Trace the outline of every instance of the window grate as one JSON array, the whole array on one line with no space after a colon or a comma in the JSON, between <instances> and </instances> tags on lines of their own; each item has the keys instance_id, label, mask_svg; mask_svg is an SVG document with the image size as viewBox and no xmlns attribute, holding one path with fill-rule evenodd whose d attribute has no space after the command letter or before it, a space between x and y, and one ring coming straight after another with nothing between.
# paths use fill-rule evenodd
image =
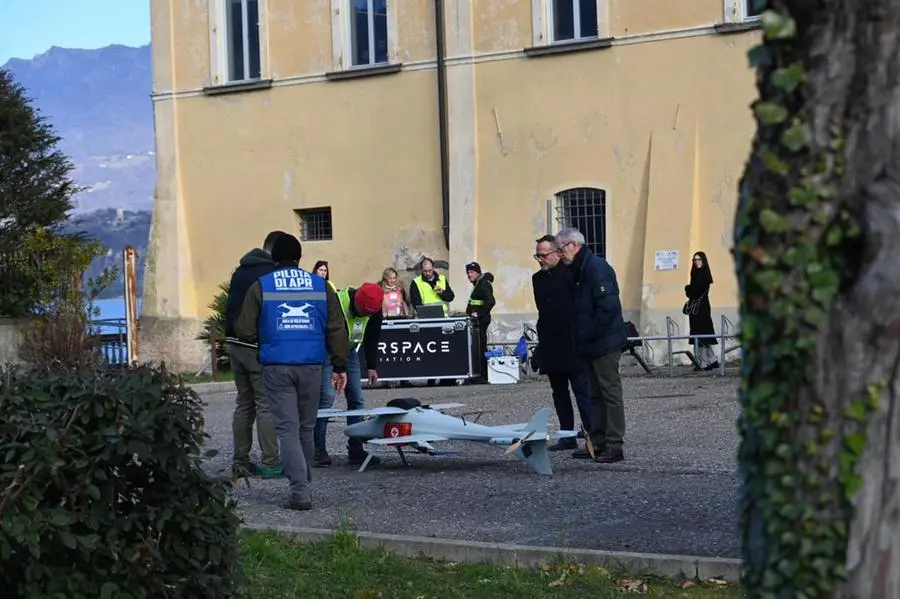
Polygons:
<instances>
[{"instance_id":1,"label":"window grate","mask_svg":"<svg viewBox=\"0 0 900 599\"><path fill-rule=\"evenodd\" d=\"M333 239L332 216L330 207L295 210L299 223L300 241L327 241Z\"/></svg>"},{"instance_id":2,"label":"window grate","mask_svg":"<svg viewBox=\"0 0 900 599\"><path fill-rule=\"evenodd\" d=\"M575 227L584 235L587 246L595 253L606 258L606 196L603 190L591 188L574 188L560 192L556 196L556 221L560 229L568 227Z\"/></svg>"}]
</instances>

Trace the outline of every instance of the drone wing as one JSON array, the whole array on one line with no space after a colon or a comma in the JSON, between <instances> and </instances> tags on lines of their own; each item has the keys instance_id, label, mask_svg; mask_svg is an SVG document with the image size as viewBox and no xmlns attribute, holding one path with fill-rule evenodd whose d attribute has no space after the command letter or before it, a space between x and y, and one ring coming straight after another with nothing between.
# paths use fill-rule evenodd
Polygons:
<instances>
[{"instance_id":1,"label":"drone wing","mask_svg":"<svg viewBox=\"0 0 900 599\"><path fill-rule=\"evenodd\" d=\"M317 414L317 418L321 418L344 417L389 415L404 414L409 410L391 407L379 407L376 408L352 410L324 409L318 410Z\"/></svg>"},{"instance_id":2,"label":"drone wing","mask_svg":"<svg viewBox=\"0 0 900 599\"><path fill-rule=\"evenodd\" d=\"M387 445L398 443L411 443L435 441L443 441L450 440L446 437L432 434L413 434L415 435L410 435L394 437L387 437L368 440L368 444Z\"/></svg>"},{"instance_id":3,"label":"drone wing","mask_svg":"<svg viewBox=\"0 0 900 599\"><path fill-rule=\"evenodd\" d=\"M434 448L429 445L429 442L440 441L445 441L450 440L446 437L432 434L416 434L407 436L389 437L368 440L369 444L388 446L402 444L415 444L426 448L430 450Z\"/></svg>"},{"instance_id":4,"label":"drone wing","mask_svg":"<svg viewBox=\"0 0 900 599\"><path fill-rule=\"evenodd\" d=\"M453 408L461 407L465 407L466 404L458 403L444 403L442 404L431 404L426 407L430 408L430 409L438 411Z\"/></svg>"}]
</instances>

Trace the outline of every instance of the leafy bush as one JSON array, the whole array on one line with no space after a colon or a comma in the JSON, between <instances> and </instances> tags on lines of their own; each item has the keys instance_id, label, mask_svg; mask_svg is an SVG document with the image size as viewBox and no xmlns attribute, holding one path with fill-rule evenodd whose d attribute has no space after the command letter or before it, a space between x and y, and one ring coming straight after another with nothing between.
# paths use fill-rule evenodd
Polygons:
<instances>
[{"instance_id":1,"label":"leafy bush","mask_svg":"<svg viewBox=\"0 0 900 599\"><path fill-rule=\"evenodd\" d=\"M203 415L200 397L163 368L144 367L108 372L85 368L48 375L16 368L0 370L0 520L0 596L7 598L77 597L156 598L225 598L237 595L239 550L237 531L240 523L229 497L230 481L213 479L202 470Z\"/></svg>"},{"instance_id":2,"label":"leafy bush","mask_svg":"<svg viewBox=\"0 0 900 599\"><path fill-rule=\"evenodd\" d=\"M213 346L211 331L215 336L215 349L217 360L217 367L219 371L230 371L230 362L225 341L226 334L225 327L226 322L227 302L230 285L230 280L219 284L219 291L207 306L213 313L204 320L204 329L195 339L207 342L211 350Z\"/></svg>"}]
</instances>

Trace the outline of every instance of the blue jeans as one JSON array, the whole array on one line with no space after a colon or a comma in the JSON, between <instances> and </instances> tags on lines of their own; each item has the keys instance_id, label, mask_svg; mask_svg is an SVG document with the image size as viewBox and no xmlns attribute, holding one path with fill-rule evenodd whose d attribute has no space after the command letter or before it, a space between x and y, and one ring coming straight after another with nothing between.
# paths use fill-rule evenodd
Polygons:
<instances>
[{"instance_id":1,"label":"blue jeans","mask_svg":"<svg viewBox=\"0 0 900 599\"><path fill-rule=\"evenodd\" d=\"M581 421L586 431L592 431L589 420L592 408L590 393L590 384L587 371L583 369L577 372L569 373L549 373L548 377L551 387L554 404L560 424L560 430L575 430L575 420L571 397L569 393L569 384L571 386Z\"/></svg>"},{"instance_id":2,"label":"blue jeans","mask_svg":"<svg viewBox=\"0 0 900 599\"><path fill-rule=\"evenodd\" d=\"M362 394L361 371L358 350L350 353L347 366L347 382L344 394L347 400L347 410L364 409L364 399ZM333 369L330 359L323 365L319 404L319 409L329 409L333 407L336 395L331 379ZM319 418L316 423L314 430L314 444L316 453L326 453L326 434L328 418ZM362 442L351 440L347 443L350 454L362 452ZM362 421L362 417L347 417L347 426Z\"/></svg>"}]
</instances>

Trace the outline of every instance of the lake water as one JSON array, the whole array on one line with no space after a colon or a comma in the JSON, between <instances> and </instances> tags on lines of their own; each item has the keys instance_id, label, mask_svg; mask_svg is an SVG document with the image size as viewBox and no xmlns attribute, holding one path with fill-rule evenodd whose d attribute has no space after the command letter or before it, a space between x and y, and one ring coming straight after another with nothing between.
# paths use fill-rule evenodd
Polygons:
<instances>
[{"instance_id":1,"label":"lake water","mask_svg":"<svg viewBox=\"0 0 900 599\"><path fill-rule=\"evenodd\" d=\"M93 318L102 319L125 319L125 300L123 296L119 298L112 298L95 300L95 308L100 309L100 315ZM141 304L140 297L137 301L138 316L140 314Z\"/></svg>"}]
</instances>

